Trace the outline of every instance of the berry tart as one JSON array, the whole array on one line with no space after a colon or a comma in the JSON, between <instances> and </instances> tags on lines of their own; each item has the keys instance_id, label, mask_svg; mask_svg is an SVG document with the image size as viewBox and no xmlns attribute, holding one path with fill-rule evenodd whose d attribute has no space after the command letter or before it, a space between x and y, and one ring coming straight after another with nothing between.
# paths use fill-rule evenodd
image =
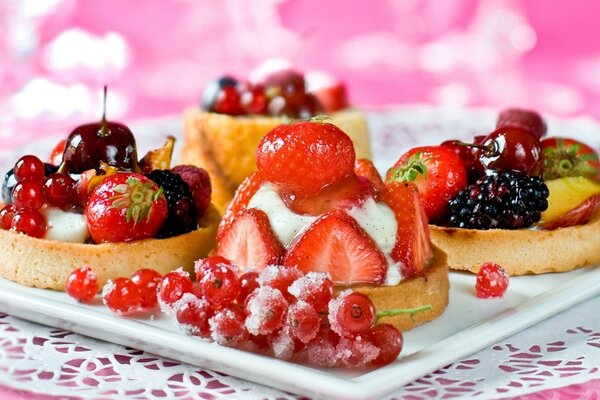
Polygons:
<instances>
[{"instance_id":1,"label":"berry tart","mask_svg":"<svg viewBox=\"0 0 600 400\"><path fill-rule=\"evenodd\" d=\"M255 150L261 138L272 129L282 123L297 119L306 119L323 114L328 114L331 118L331 122L346 132L352 138L358 158L370 158L370 148L366 120L361 112L348 106L345 86L339 82L333 83L327 87L309 92L306 89L305 77L300 73L290 70L282 70L262 77L253 82L243 82L229 76L224 76L209 83L204 91L201 109L190 109L185 113L184 144L180 159L182 163L196 165L206 169L212 177L213 189L213 202L222 213L231 200L236 189L249 174L256 170Z\"/></svg>"},{"instance_id":2,"label":"berry tart","mask_svg":"<svg viewBox=\"0 0 600 400\"><path fill-rule=\"evenodd\" d=\"M150 152L139 161L132 131L124 125L104 119L100 122L79 126L66 139L58 144L51 157L52 163L44 163L37 157L30 155L23 156L4 177L0 218L0 275L21 284L34 287L64 290L68 275L76 268L87 267L95 272L100 285L112 278L133 272L146 265L162 273L181 267L192 269L195 260L208 254L215 244L214 238L220 216L210 201L211 191L209 175L204 170L191 166L179 166L169 170L174 138L169 138L164 146Z\"/></svg>"},{"instance_id":3,"label":"berry tart","mask_svg":"<svg viewBox=\"0 0 600 400\"><path fill-rule=\"evenodd\" d=\"M445 254L431 244L427 221L416 186L410 183L392 183L385 185L370 160L356 158L352 140L338 126L320 121L300 121L275 127L260 140L256 153L258 171L252 173L240 185L226 211L218 229L216 255L231 261L237 267L240 274L249 271L260 272L278 264L294 278L293 273L326 273L339 293L349 288L370 298L376 310L416 308L429 304L426 311L410 314L382 316L381 321L404 331L436 318L444 311L448 301L449 281ZM294 290L283 288L284 297Z\"/></svg>"},{"instance_id":4,"label":"berry tart","mask_svg":"<svg viewBox=\"0 0 600 400\"><path fill-rule=\"evenodd\" d=\"M450 268L475 272L486 262L500 264L509 275L534 274L565 271L600 263L600 167L598 153L587 145L573 139L558 137L546 137L546 124L540 115L532 111L519 109L508 109L499 114L496 130L484 136L476 136L472 144L450 139L438 146L428 146L411 149L401 157L387 173L386 182L412 182L417 185L430 223L432 242L447 253Z\"/></svg>"}]
</instances>

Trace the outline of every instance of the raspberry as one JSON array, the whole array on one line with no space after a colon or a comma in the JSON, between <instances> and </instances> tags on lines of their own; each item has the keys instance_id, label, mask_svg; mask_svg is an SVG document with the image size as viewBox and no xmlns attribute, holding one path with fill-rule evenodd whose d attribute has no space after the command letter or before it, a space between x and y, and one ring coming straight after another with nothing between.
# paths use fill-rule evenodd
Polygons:
<instances>
[{"instance_id":1,"label":"raspberry","mask_svg":"<svg viewBox=\"0 0 600 400\"><path fill-rule=\"evenodd\" d=\"M168 170L155 170L146 176L163 189L168 205L168 216L163 226L157 235L158 238L166 238L175 236L195 230L199 220L193 196L188 184L179 175Z\"/></svg>"},{"instance_id":2,"label":"raspberry","mask_svg":"<svg viewBox=\"0 0 600 400\"><path fill-rule=\"evenodd\" d=\"M508 229L515 229L528 227L540 220L541 214L548 206L547 198L549 194L548 188L540 178L531 176L515 171L508 171L486 176L463 190L449 202L449 225L462 228L489 229L501 228Z\"/></svg>"},{"instance_id":3,"label":"raspberry","mask_svg":"<svg viewBox=\"0 0 600 400\"><path fill-rule=\"evenodd\" d=\"M509 282L509 277L503 268L496 264L492 263L485 263L481 265L476 277L476 295L480 298L495 298L502 297L508 286Z\"/></svg>"},{"instance_id":4,"label":"raspberry","mask_svg":"<svg viewBox=\"0 0 600 400\"><path fill-rule=\"evenodd\" d=\"M195 203L198 216L202 216L210 204L212 191L210 176L206 170L190 165L181 165L172 168L171 172L178 174L188 185L191 191Z\"/></svg>"}]
</instances>

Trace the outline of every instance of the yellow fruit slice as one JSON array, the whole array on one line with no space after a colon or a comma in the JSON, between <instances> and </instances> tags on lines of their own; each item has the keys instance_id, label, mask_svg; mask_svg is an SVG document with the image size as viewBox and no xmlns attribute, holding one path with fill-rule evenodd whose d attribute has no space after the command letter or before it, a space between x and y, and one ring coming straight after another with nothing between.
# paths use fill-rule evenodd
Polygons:
<instances>
[{"instance_id":1,"label":"yellow fruit slice","mask_svg":"<svg viewBox=\"0 0 600 400\"><path fill-rule=\"evenodd\" d=\"M591 196L600 192L600 183L584 177L566 177L550 180L545 182L549 190L548 206L547 210L542 213L541 222L551 221L559 217L578 206Z\"/></svg>"}]
</instances>

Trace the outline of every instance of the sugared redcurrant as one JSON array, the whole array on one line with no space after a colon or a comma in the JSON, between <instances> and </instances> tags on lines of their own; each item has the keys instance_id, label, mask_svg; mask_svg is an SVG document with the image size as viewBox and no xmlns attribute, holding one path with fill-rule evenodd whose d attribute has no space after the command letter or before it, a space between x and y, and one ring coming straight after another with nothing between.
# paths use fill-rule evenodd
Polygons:
<instances>
[{"instance_id":1,"label":"sugared redcurrant","mask_svg":"<svg viewBox=\"0 0 600 400\"><path fill-rule=\"evenodd\" d=\"M163 277L155 270L145 268L147 269L141 269L133 273L131 277L131 281L138 286L141 298L141 307L146 308L151 308L156 307L158 303L157 298L157 288Z\"/></svg>"},{"instance_id":2,"label":"sugared redcurrant","mask_svg":"<svg viewBox=\"0 0 600 400\"><path fill-rule=\"evenodd\" d=\"M322 312L326 311L333 292L333 284L328 274L316 272L310 272L293 282L288 289L289 294L290 293L299 300L303 300L309 304L318 312Z\"/></svg>"},{"instance_id":3,"label":"sugared redcurrant","mask_svg":"<svg viewBox=\"0 0 600 400\"><path fill-rule=\"evenodd\" d=\"M329 303L329 320L332 330L341 336L346 337L353 337L360 334L364 334L368 333L374 324L376 319L375 309L373 304L369 297L361 293L346 291L341 294L337 299L333 300Z\"/></svg>"},{"instance_id":4,"label":"sugared redcurrant","mask_svg":"<svg viewBox=\"0 0 600 400\"><path fill-rule=\"evenodd\" d=\"M97 275L90 267L85 266L76 269L71 272L67 278L66 285L66 293L78 301L87 302L91 301L95 296L98 291L98 284Z\"/></svg>"},{"instance_id":5,"label":"sugared redcurrant","mask_svg":"<svg viewBox=\"0 0 600 400\"><path fill-rule=\"evenodd\" d=\"M287 323L291 336L303 343L307 343L316 337L320 327L320 322L321 320L318 313L305 301L299 300L289 307L287 315Z\"/></svg>"},{"instance_id":6,"label":"sugared redcurrant","mask_svg":"<svg viewBox=\"0 0 600 400\"><path fill-rule=\"evenodd\" d=\"M286 310L289 305L279 290L273 288L268 286L262 286L255 290L248 298L245 305L246 318L245 325L249 333L256 335L266 335L280 328L284 323Z\"/></svg>"},{"instance_id":7,"label":"sugared redcurrant","mask_svg":"<svg viewBox=\"0 0 600 400\"><path fill-rule=\"evenodd\" d=\"M258 283L262 286L268 286L279 290L288 301L293 301L295 297L288 292L289 286L296 280L302 277L303 275L301 271L295 267L291 267L280 265L269 265L259 273Z\"/></svg>"},{"instance_id":8,"label":"sugared redcurrant","mask_svg":"<svg viewBox=\"0 0 600 400\"><path fill-rule=\"evenodd\" d=\"M103 303L113 312L122 316L130 315L137 311L141 308L141 297L139 289L137 285L127 278L120 277L113 280L109 280L104 286L102 292Z\"/></svg>"},{"instance_id":9,"label":"sugared redcurrant","mask_svg":"<svg viewBox=\"0 0 600 400\"><path fill-rule=\"evenodd\" d=\"M213 311L208 303L205 299L199 298L190 293L186 293L175 304L175 315L178 323L181 330L188 334L196 336L207 337L210 335L209 319L213 316Z\"/></svg>"},{"instance_id":10,"label":"sugared redcurrant","mask_svg":"<svg viewBox=\"0 0 600 400\"><path fill-rule=\"evenodd\" d=\"M193 284L188 273L182 270L176 270L165 274L158 286L157 291L157 298L164 312L169 312L172 305L176 302L181 299L184 294L193 292Z\"/></svg>"},{"instance_id":11,"label":"sugared redcurrant","mask_svg":"<svg viewBox=\"0 0 600 400\"><path fill-rule=\"evenodd\" d=\"M485 263L481 265L477 274L475 287L477 297L482 298L495 298L502 297L506 290L509 284L509 279L508 275L502 267L497 264L491 263Z\"/></svg>"},{"instance_id":12,"label":"sugared redcurrant","mask_svg":"<svg viewBox=\"0 0 600 400\"><path fill-rule=\"evenodd\" d=\"M379 324L372 328L371 334L374 345L378 347L380 350L378 357L373 362L377 365L385 365L395 360L400 353L403 347L403 336L401 332L391 324Z\"/></svg>"},{"instance_id":13,"label":"sugared redcurrant","mask_svg":"<svg viewBox=\"0 0 600 400\"><path fill-rule=\"evenodd\" d=\"M240 291L240 283L236 273L228 264L221 263L209 266L201 270L201 275L197 278L203 295L212 306L219 308L229 304L236 299Z\"/></svg>"},{"instance_id":14,"label":"sugared redcurrant","mask_svg":"<svg viewBox=\"0 0 600 400\"><path fill-rule=\"evenodd\" d=\"M215 314L209 321L210 330L212 339L218 344L233 347L237 346L248 338L248 333L244 326L245 316L244 312L240 309L236 307L226 307Z\"/></svg>"}]
</instances>

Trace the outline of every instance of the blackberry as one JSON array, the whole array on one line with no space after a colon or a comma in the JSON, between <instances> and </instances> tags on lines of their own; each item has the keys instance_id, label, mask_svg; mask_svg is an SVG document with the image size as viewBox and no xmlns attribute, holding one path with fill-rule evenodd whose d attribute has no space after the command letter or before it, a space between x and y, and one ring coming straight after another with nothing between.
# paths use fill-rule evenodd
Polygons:
<instances>
[{"instance_id":1,"label":"blackberry","mask_svg":"<svg viewBox=\"0 0 600 400\"><path fill-rule=\"evenodd\" d=\"M168 205L168 216L163 226L156 236L159 238L166 238L176 236L197 229L198 217L193 196L188 184L179 175L168 170L155 170L146 176L163 188Z\"/></svg>"},{"instance_id":2,"label":"blackberry","mask_svg":"<svg viewBox=\"0 0 600 400\"><path fill-rule=\"evenodd\" d=\"M527 227L540 220L541 214L548 206L547 198L549 194L548 188L539 177L530 176L518 171L507 171L482 177L475 183L463 190L449 202L449 225L462 228L487 229L501 228L508 229L515 229Z\"/></svg>"}]
</instances>

